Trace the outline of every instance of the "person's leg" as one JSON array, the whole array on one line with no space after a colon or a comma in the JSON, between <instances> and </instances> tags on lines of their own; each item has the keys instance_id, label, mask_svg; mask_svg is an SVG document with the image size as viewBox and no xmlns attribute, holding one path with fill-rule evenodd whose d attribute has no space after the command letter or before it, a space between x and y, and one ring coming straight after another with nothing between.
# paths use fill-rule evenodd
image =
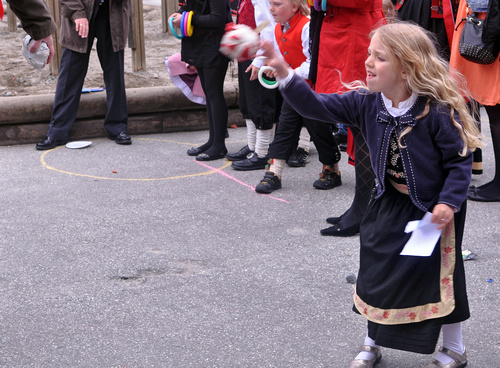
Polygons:
<instances>
[{"instance_id":1,"label":"person's leg","mask_svg":"<svg viewBox=\"0 0 500 368\"><path fill-rule=\"evenodd\" d=\"M270 146L269 156L274 159L278 159L286 161L291 155L297 143L303 123L302 117L285 101L284 101L281 108L281 112L273 141Z\"/></svg>"},{"instance_id":2,"label":"person's leg","mask_svg":"<svg viewBox=\"0 0 500 368\"><path fill-rule=\"evenodd\" d=\"M464 354L465 350L462 337L462 323L458 323L442 325L443 343L443 348L450 350L460 355ZM449 364L453 361L453 357L445 353L446 350L438 353L438 354L434 359L440 362L445 365Z\"/></svg>"},{"instance_id":3,"label":"person's leg","mask_svg":"<svg viewBox=\"0 0 500 368\"><path fill-rule=\"evenodd\" d=\"M319 160L323 165L322 171L320 174L320 178L313 183L314 188L326 190L332 189L342 184L338 163L341 158L341 154L332 132L332 125L317 121L314 121L306 119L305 124L311 136L313 142L318 152Z\"/></svg>"},{"instance_id":4,"label":"person's leg","mask_svg":"<svg viewBox=\"0 0 500 368\"><path fill-rule=\"evenodd\" d=\"M197 156L197 160L209 160L224 157L227 152L225 145L225 138L227 129L228 111L223 89L224 80L229 63L225 63L219 67L209 68L201 68L198 70L202 84L203 89L207 100L207 109L210 132L210 136L209 140L206 144L211 144L203 153Z\"/></svg>"},{"instance_id":5,"label":"person's leg","mask_svg":"<svg viewBox=\"0 0 500 368\"><path fill-rule=\"evenodd\" d=\"M266 168L266 172L264 177L254 190L259 193L270 193L275 190L281 188L281 181L282 173L285 163L291 155L298 140L303 123L302 118L285 100L282 105L279 121L274 138L270 146L269 155L270 159Z\"/></svg>"},{"instance_id":6,"label":"person's leg","mask_svg":"<svg viewBox=\"0 0 500 368\"><path fill-rule=\"evenodd\" d=\"M276 110L282 108L277 98L278 91L275 89L268 89L263 87L256 79L248 82L247 89L247 97L248 110L256 129L255 142L254 150L256 155L261 161L267 159L271 142L273 141L276 123L280 112Z\"/></svg>"},{"instance_id":7,"label":"person's leg","mask_svg":"<svg viewBox=\"0 0 500 368\"><path fill-rule=\"evenodd\" d=\"M268 159L269 147L273 138L276 119L277 100L276 97L277 91L272 89L265 89L257 80L249 81L249 73L246 72L251 63L244 63L243 83L246 111L251 120L250 125L247 121L247 140L249 150L254 152L241 160L232 163L232 169L245 171L254 170L259 170L265 168ZM239 77L242 71L240 69ZM240 93L240 99L242 94Z\"/></svg>"},{"instance_id":8,"label":"person's leg","mask_svg":"<svg viewBox=\"0 0 500 368\"><path fill-rule=\"evenodd\" d=\"M303 118L285 101L282 106L278 126L274 138L270 146L269 155L272 161L266 170L273 172L281 179L284 164L292 154L299 137L301 129L303 125Z\"/></svg>"},{"instance_id":9,"label":"person's leg","mask_svg":"<svg viewBox=\"0 0 500 368\"><path fill-rule=\"evenodd\" d=\"M472 188L469 191L468 198L472 200L483 201L500 201L500 105L496 105L494 106L485 106L486 111L489 119L494 156L494 176L491 181L478 187Z\"/></svg>"},{"instance_id":10,"label":"person's leg","mask_svg":"<svg viewBox=\"0 0 500 368\"><path fill-rule=\"evenodd\" d=\"M76 119L83 85L88 68L89 57L91 48L89 47L88 53L78 53L63 47L62 52L61 61L51 119L47 136L59 141L63 142L68 140L68 133Z\"/></svg>"},{"instance_id":11,"label":"person's leg","mask_svg":"<svg viewBox=\"0 0 500 368\"><path fill-rule=\"evenodd\" d=\"M351 236L359 232L359 227L362 218L368 206L374 185L375 180L375 176L371 167L369 151L365 141L359 130L355 129L351 129L353 135L355 148L355 167L356 183L354 199L350 207L344 214L339 217L332 218L328 218L326 222L333 223L331 227L321 230L321 235L342 236Z\"/></svg>"},{"instance_id":12,"label":"person's leg","mask_svg":"<svg viewBox=\"0 0 500 368\"><path fill-rule=\"evenodd\" d=\"M482 148L477 148L473 153L473 161L472 174L476 175L480 175L483 173ZM474 118L477 123L478 130L481 130L481 120L479 108L477 101L470 101L467 106L471 114Z\"/></svg>"},{"instance_id":13,"label":"person's leg","mask_svg":"<svg viewBox=\"0 0 500 368\"><path fill-rule=\"evenodd\" d=\"M365 351L361 351L356 357L355 359L371 360L375 357L375 353L373 352ZM376 344L374 340L370 338L367 333L364 341L364 345L372 347L379 349L380 347Z\"/></svg>"},{"instance_id":14,"label":"person's leg","mask_svg":"<svg viewBox=\"0 0 500 368\"><path fill-rule=\"evenodd\" d=\"M249 107L252 107L252 103L251 99L252 95L252 84L250 80L250 73L246 73L247 68L252 64L252 59L238 63L238 74L239 102L239 108L243 118L244 118L247 130L247 144L235 153L227 153L226 158L231 161L238 161L246 159L249 155L255 151L256 138L257 130L255 125L251 118Z\"/></svg>"},{"instance_id":15,"label":"person's leg","mask_svg":"<svg viewBox=\"0 0 500 368\"><path fill-rule=\"evenodd\" d=\"M304 126L301 130L296 150L288 160L287 162L288 166L293 167L305 167L308 162L309 164L310 158L310 153L309 155L311 137L307 128Z\"/></svg>"},{"instance_id":16,"label":"person's leg","mask_svg":"<svg viewBox=\"0 0 500 368\"><path fill-rule=\"evenodd\" d=\"M125 89L124 70L124 50L114 52L112 43L108 10L106 6L101 5L95 20L95 27L97 42L96 46L99 59L103 72L103 76L106 88L107 106L107 111L104 122L104 126L108 132L108 136L115 137L120 133L126 133L128 119L127 102Z\"/></svg>"},{"instance_id":17,"label":"person's leg","mask_svg":"<svg viewBox=\"0 0 500 368\"><path fill-rule=\"evenodd\" d=\"M367 334L358 354L351 363L349 367L372 367L378 363L381 359L381 354L380 347L376 344L374 340L370 338Z\"/></svg>"},{"instance_id":18,"label":"person's leg","mask_svg":"<svg viewBox=\"0 0 500 368\"><path fill-rule=\"evenodd\" d=\"M257 136L257 129L255 125L251 119L246 119L247 133L247 144L250 151L253 152L255 151Z\"/></svg>"},{"instance_id":19,"label":"person's leg","mask_svg":"<svg viewBox=\"0 0 500 368\"><path fill-rule=\"evenodd\" d=\"M213 140L213 133L214 129L213 124L211 110L210 96L205 93L206 103L207 114L207 118L209 129L209 137L207 141L203 144L197 147L195 156L207 150L212 146ZM200 80L201 85L204 93L206 89L205 72L205 68L199 67L197 70ZM187 153L189 154L190 149Z\"/></svg>"}]
</instances>

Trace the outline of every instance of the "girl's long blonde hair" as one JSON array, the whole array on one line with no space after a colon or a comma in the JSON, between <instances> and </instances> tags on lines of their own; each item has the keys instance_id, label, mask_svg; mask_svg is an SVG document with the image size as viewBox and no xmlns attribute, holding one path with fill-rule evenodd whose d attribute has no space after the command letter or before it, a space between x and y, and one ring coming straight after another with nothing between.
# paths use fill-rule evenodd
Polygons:
<instances>
[{"instance_id":1,"label":"girl's long blonde hair","mask_svg":"<svg viewBox=\"0 0 500 368\"><path fill-rule=\"evenodd\" d=\"M426 107L420 118L428 114L431 100L447 106L450 110L450 119L459 132L464 144L460 155L467 155L467 147L472 151L483 146L479 129L466 104L465 97L471 99L466 87L465 78L455 70L450 70L448 63L440 57L433 41L433 36L418 25L406 22L395 22L380 27L371 32L370 37L376 35L381 43L395 59L400 62L407 75L407 87L410 92L427 97ZM399 139L411 131L411 127L404 131ZM454 118L457 112L463 126Z\"/></svg>"}]
</instances>

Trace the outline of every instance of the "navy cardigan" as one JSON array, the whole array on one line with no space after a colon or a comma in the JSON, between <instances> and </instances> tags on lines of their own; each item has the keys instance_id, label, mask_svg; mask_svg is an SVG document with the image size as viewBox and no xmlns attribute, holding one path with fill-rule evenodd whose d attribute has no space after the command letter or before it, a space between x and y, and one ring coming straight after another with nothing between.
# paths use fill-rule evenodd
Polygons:
<instances>
[{"instance_id":1,"label":"navy cardigan","mask_svg":"<svg viewBox=\"0 0 500 368\"><path fill-rule=\"evenodd\" d=\"M402 138L401 156L410 197L415 206L424 211L431 209L435 204L444 203L458 210L466 199L471 176L472 164L472 155L469 150L465 156L460 156L463 144L458 131L451 121L449 108L431 102L430 111L424 118L416 119L424 110L426 99L420 96L406 114L395 118L388 113L380 93L351 91L343 94L317 94L300 78L294 76L290 82L281 89L284 98L304 117L329 123L336 122L357 127L362 133L369 148L371 161L377 180L377 198L385 192L386 166L391 134L395 130L398 137L407 126L412 126L413 130Z\"/></svg>"}]
</instances>

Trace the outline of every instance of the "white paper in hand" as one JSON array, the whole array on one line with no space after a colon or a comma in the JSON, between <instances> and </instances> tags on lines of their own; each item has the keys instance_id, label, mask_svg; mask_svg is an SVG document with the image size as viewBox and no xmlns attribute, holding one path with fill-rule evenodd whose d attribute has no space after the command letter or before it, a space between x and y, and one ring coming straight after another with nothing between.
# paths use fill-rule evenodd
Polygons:
<instances>
[{"instance_id":1,"label":"white paper in hand","mask_svg":"<svg viewBox=\"0 0 500 368\"><path fill-rule=\"evenodd\" d=\"M405 228L406 233L412 232L411 236L400 254L400 255L413 256L420 256L427 257L431 255L441 235L442 230L437 230L439 224L431 223L432 213L426 212L422 220L418 221L410 221Z\"/></svg>"}]
</instances>

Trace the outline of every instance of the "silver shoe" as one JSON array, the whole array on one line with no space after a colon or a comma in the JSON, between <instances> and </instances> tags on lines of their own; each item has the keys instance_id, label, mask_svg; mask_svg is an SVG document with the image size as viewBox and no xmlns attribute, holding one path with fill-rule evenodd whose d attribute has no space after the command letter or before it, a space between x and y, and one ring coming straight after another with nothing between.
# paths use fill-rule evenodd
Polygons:
<instances>
[{"instance_id":1,"label":"silver shoe","mask_svg":"<svg viewBox=\"0 0 500 368\"><path fill-rule=\"evenodd\" d=\"M448 364L444 364L440 362L435 359L431 362L424 366L423 368L463 368L467 366L467 354L465 348L462 355L459 354L452 350L442 347L438 350L454 359Z\"/></svg>"},{"instance_id":2,"label":"silver shoe","mask_svg":"<svg viewBox=\"0 0 500 368\"><path fill-rule=\"evenodd\" d=\"M382 357L381 350L378 348L366 345L362 345L359 350L360 352L364 351L373 353L375 354L374 358L373 358L369 360L359 359L355 359L350 363L349 368L372 368L379 363Z\"/></svg>"}]
</instances>

